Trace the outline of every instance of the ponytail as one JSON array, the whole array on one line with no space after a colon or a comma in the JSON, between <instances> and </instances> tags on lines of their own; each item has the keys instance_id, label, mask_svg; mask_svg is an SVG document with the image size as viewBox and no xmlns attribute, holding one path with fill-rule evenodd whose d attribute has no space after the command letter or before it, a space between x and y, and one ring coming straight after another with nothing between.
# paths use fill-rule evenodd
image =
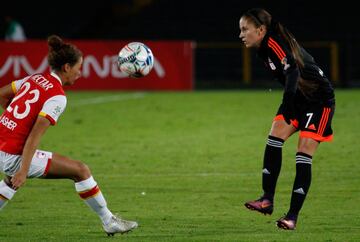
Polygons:
<instances>
[{"instance_id":1,"label":"ponytail","mask_svg":"<svg viewBox=\"0 0 360 242\"><path fill-rule=\"evenodd\" d=\"M301 53L301 48L295 38L290 31L280 23L275 20L272 19L271 24L271 28L276 32L280 34L286 41L289 45L291 49L292 53L297 64L302 68L304 67L304 63L302 54Z\"/></svg>"},{"instance_id":2,"label":"ponytail","mask_svg":"<svg viewBox=\"0 0 360 242\"><path fill-rule=\"evenodd\" d=\"M261 25L265 25L267 29L267 30L271 30L283 37L288 44L291 50L296 62L300 68L304 67L304 63L302 54L301 53L301 48L300 46L292 34L279 22L274 19L273 18L270 13L263 9L259 8L254 8L249 10L245 13L246 14L241 15L246 17L254 23L256 27L260 27Z\"/></svg>"}]
</instances>

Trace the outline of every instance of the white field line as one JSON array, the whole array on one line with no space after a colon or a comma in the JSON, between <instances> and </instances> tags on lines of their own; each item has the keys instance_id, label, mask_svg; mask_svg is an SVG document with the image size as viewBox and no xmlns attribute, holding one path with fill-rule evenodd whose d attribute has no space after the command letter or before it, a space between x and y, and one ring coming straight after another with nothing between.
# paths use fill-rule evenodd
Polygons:
<instances>
[{"instance_id":1,"label":"white field line","mask_svg":"<svg viewBox=\"0 0 360 242\"><path fill-rule=\"evenodd\" d=\"M108 174L107 177L219 177L217 176L226 177L253 177L260 173L261 176L261 172L254 174L256 173L251 172L243 173L245 172L233 173L218 173L214 172L216 173L168 173L170 174L161 173L137 174L118 174L114 175Z\"/></svg>"},{"instance_id":2,"label":"white field line","mask_svg":"<svg viewBox=\"0 0 360 242\"><path fill-rule=\"evenodd\" d=\"M72 101L72 102L68 104L71 106L83 106L96 104L100 104L112 102L123 101L137 99L143 98L145 97L145 93L136 93L132 94L123 94L107 96L102 96L90 98L87 98L79 100Z\"/></svg>"}]
</instances>

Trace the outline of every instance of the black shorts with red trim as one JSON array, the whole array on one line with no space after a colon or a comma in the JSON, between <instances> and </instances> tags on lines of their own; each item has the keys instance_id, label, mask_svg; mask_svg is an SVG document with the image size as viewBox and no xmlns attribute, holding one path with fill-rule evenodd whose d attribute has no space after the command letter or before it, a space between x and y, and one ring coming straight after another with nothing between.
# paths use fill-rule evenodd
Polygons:
<instances>
[{"instance_id":1,"label":"black shorts with red trim","mask_svg":"<svg viewBox=\"0 0 360 242\"><path fill-rule=\"evenodd\" d=\"M313 139L320 142L332 141L333 137L333 132L331 124L335 109L335 104L329 105L318 104L310 103L312 104L302 105L302 107L296 109L296 113L295 114L296 118L291 120L292 125L300 132L300 137L312 138ZM279 108L276 116L273 120L285 120L282 114L283 106L282 103Z\"/></svg>"}]
</instances>

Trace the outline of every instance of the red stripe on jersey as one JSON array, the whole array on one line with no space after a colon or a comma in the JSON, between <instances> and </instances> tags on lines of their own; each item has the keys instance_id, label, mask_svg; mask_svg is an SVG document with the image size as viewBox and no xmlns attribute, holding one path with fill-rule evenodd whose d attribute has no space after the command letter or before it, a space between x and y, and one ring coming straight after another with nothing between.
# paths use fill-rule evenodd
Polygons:
<instances>
[{"instance_id":1,"label":"red stripe on jersey","mask_svg":"<svg viewBox=\"0 0 360 242\"><path fill-rule=\"evenodd\" d=\"M321 131L320 135L323 135L324 132L327 124L327 122L329 119L329 115L331 110L330 108L326 108L326 113L324 119L323 126L321 127Z\"/></svg>"},{"instance_id":2,"label":"red stripe on jersey","mask_svg":"<svg viewBox=\"0 0 360 242\"><path fill-rule=\"evenodd\" d=\"M285 57L283 56L282 56L276 48L275 46L274 46L270 43L268 43L268 45L275 53L280 60L281 60Z\"/></svg>"},{"instance_id":3,"label":"red stripe on jersey","mask_svg":"<svg viewBox=\"0 0 360 242\"><path fill-rule=\"evenodd\" d=\"M322 135L325 129L329 116L331 109L329 108L324 108L324 109L321 120L320 119L320 123L319 127L320 126L317 133L320 135Z\"/></svg>"},{"instance_id":4,"label":"red stripe on jersey","mask_svg":"<svg viewBox=\"0 0 360 242\"><path fill-rule=\"evenodd\" d=\"M270 37L269 39L269 43L270 41L274 46L278 47L277 48L284 57L286 55L282 48L280 46L275 40Z\"/></svg>"},{"instance_id":5,"label":"red stripe on jersey","mask_svg":"<svg viewBox=\"0 0 360 242\"><path fill-rule=\"evenodd\" d=\"M324 119L326 112L326 108L324 108L323 111L322 116L320 120L319 126L317 134L321 135L321 131L323 127L324 123Z\"/></svg>"},{"instance_id":6,"label":"red stripe on jersey","mask_svg":"<svg viewBox=\"0 0 360 242\"><path fill-rule=\"evenodd\" d=\"M47 166L46 164L45 170L42 176L45 177L46 177L47 174L49 170L51 162L51 159L48 159Z\"/></svg>"},{"instance_id":7,"label":"red stripe on jersey","mask_svg":"<svg viewBox=\"0 0 360 242\"><path fill-rule=\"evenodd\" d=\"M56 123L56 122L52 117L47 114L43 112L40 112L39 115L40 116L44 117L50 121L51 125L55 125Z\"/></svg>"},{"instance_id":8,"label":"red stripe on jersey","mask_svg":"<svg viewBox=\"0 0 360 242\"><path fill-rule=\"evenodd\" d=\"M100 190L98 186L96 184L96 186L89 190L84 192L80 192L79 194L82 199L87 199L94 196L99 192L100 192Z\"/></svg>"},{"instance_id":9,"label":"red stripe on jersey","mask_svg":"<svg viewBox=\"0 0 360 242\"><path fill-rule=\"evenodd\" d=\"M271 38L269 38L268 45L275 53L281 61L286 55L285 54L285 53L279 45Z\"/></svg>"}]
</instances>

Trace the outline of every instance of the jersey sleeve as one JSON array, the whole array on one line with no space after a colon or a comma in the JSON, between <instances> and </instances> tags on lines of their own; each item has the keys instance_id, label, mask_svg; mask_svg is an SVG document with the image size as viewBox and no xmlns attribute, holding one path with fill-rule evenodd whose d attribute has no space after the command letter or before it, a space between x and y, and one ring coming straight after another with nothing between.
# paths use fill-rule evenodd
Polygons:
<instances>
[{"instance_id":1,"label":"jersey sleeve","mask_svg":"<svg viewBox=\"0 0 360 242\"><path fill-rule=\"evenodd\" d=\"M16 94L21 87L24 82L29 79L30 76L28 76L22 79L16 80L11 83L11 86L14 94Z\"/></svg>"},{"instance_id":2,"label":"jersey sleeve","mask_svg":"<svg viewBox=\"0 0 360 242\"><path fill-rule=\"evenodd\" d=\"M47 100L44 104L42 109L39 114L39 115L44 117L48 119L50 121L51 125L55 125L56 124L58 119L65 109L67 101L66 97L63 95L56 95Z\"/></svg>"},{"instance_id":3,"label":"jersey sleeve","mask_svg":"<svg viewBox=\"0 0 360 242\"><path fill-rule=\"evenodd\" d=\"M285 88L284 92L288 94L288 95L293 94L295 94L297 88L297 84L300 73L296 62L292 53L282 42L271 37L268 40L267 45L270 50L272 56L279 60L276 62L281 64L281 68L285 77Z\"/></svg>"}]
</instances>

